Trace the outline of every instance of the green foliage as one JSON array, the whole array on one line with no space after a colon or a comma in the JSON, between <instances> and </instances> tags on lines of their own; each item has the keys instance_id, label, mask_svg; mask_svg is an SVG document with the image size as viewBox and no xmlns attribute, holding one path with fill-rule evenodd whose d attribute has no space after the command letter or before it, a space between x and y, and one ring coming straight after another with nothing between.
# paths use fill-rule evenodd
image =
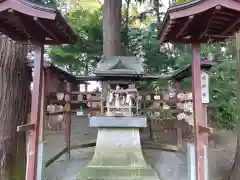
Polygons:
<instances>
[{"instance_id":1,"label":"green foliage","mask_svg":"<svg viewBox=\"0 0 240 180\"><path fill-rule=\"evenodd\" d=\"M69 2L70 7L72 11L74 11L80 8L83 8L89 11L93 11L98 10L100 9L102 5L101 5L99 0L68 0Z\"/></svg>"},{"instance_id":2,"label":"green foliage","mask_svg":"<svg viewBox=\"0 0 240 180\"><path fill-rule=\"evenodd\" d=\"M50 57L52 61L58 65L65 67L69 71L79 75L87 74L93 70L102 52L102 46L103 42L102 33L102 25L100 17L101 15L99 11L89 11L85 9L79 9L75 11L67 14L67 18L69 23L79 37L79 40L73 45L65 45L53 47L50 48Z\"/></svg>"},{"instance_id":3,"label":"green foliage","mask_svg":"<svg viewBox=\"0 0 240 180\"><path fill-rule=\"evenodd\" d=\"M235 127L236 121L235 111L236 107L236 90L237 84L236 77L237 79L236 72L236 66L235 53L236 55L235 46L235 41L230 41L224 45L225 51L224 53L218 50L214 53L218 56L218 60L221 62L213 71L216 73L211 77L210 92L211 97L209 106L210 112L209 110L210 119L220 128L232 129ZM217 50L217 45L211 48Z\"/></svg>"},{"instance_id":4,"label":"green foliage","mask_svg":"<svg viewBox=\"0 0 240 180\"><path fill-rule=\"evenodd\" d=\"M178 5L188 2L193 1L191 0L176 0L176 3L174 4Z\"/></svg>"},{"instance_id":5,"label":"green foliage","mask_svg":"<svg viewBox=\"0 0 240 180\"><path fill-rule=\"evenodd\" d=\"M201 56L206 56L210 53L214 54L215 59L220 63L210 71L210 102L208 108L208 114L210 123L214 125L215 127L227 129L231 129L235 128L236 120L235 112L236 106L236 77L235 42L231 40L225 43L210 45L201 45ZM175 49L175 64L176 68L182 68L191 63L191 47L184 45L178 45L174 47ZM191 90L191 77L181 83L181 87L187 90Z\"/></svg>"}]
</instances>

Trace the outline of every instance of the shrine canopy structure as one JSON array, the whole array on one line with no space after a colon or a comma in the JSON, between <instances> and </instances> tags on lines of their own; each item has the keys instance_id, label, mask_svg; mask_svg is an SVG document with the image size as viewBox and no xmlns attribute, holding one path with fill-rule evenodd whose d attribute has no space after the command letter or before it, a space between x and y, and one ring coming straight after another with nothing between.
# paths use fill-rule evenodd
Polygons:
<instances>
[{"instance_id":1,"label":"shrine canopy structure","mask_svg":"<svg viewBox=\"0 0 240 180\"><path fill-rule=\"evenodd\" d=\"M27 0L0 0L0 32L6 35L16 42L21 43L30 43L35 45L35 55L34 68L33 87L31 109L31 113L30 124L26 124L17 128L24 130L29 131L28 144L27 161L26 180L36 180L37 172L37 163L39 140L39 134L41 111L41 104L43 104L42 96L44 98L43 81L44 79L42 75L43 73L43 63L44 45L49 45L72 44L77 40L77 36L75 35L73 31L70 27L57 9L53 8L46 7L42 5L36 4ZM70 128L70 125L67 126Z\"/></svg>"},{"instance_id":2,"label":"shrine canopy structure","mask_svg":"<svg viewBox=\"0 0 240 180\"><path fill-rule=\"evenodd\" d=\"M167 11L162 24L159 30L158 38L161 43L188 44L192 44L192 78L193 100L194 117L195 139L195 164L191 164L190 166L195 166L195 172L196 180L205 180L207 176L207 152L203 149L208 145L206 132L201 132L200 129L207 129L207 121L205 117L203 117L204 105L202 102L201 81L200 54L200 43L206 43L219 42L223 41L238 31L240 27L239 15L240 15L240 0L194 0L177 6L170 7Z\"/></svg>"},{"instance_id":3,"label":"shrine canopy structure","mask_svg":"<svg viewBox=\"0 0 240 180\"><path fill-rule=\"evenodd\" d=\"M133 56L113 56L111 57L103 57L99 63L98 64L96 69L94 73L96 77L109 80L120 80L118 79L124 80L128 79L129 80L135 80L144 75L144 70L142 61L137 57Z\"/></svg>"},{"instance_id":4,"label":"shrine canopy structure","mask_svg":"<svg viewBox=\"0 0 240 180\"><path fill-rule=\"evenodd\" d=\"M82 85L87 86L89 83L85 81L77 81L76 77L72 74L61 68L46 60L45 60L43 65L44 67L44 75L45 81L44 79L45 85L45 104L49 105L50 104L62 104L66 102L61 101L57 102L57 94L60 93L66 93L67 89L67 84L70 83L71 85L71 89L72 93L75 93L74 95L78 92L80 91L80 86ZM79 102L78 104L74 103L71 103L71 109L76 109L76 107L79 107ZM26 64L33 69L34 63L33 61L30 61ZM75 98L73 97L72 99L76 99L76 96Z\"/></svg>"},{"instance_id":5,"label":"shrine canopy structure","mask_svg":"<svg viewBox=\"0 0 240 180\"><path fill-rule=\"evenodd\" d=\"M70 44L75 42L77 38L76 36L66 21L57 9L48 7L41 5L33 3L27 0L0 0L0 11L1 29L0 31L14 40L19 42L23 42L40 43L45 45L49 45Z\"/></svg>"},{"instance_id":6,"label":"shrine canopy structure","mask_svg":"<svg viewBox=\"0 0 240 180\"><path fill-rule=\"evenodd\" d=\"M104 112L104 105L107 101L107 97L109 94L108 90L110 89L114 89L118 85L125 89L134 82L138 79L144 74L144 70L142 62L138 57L132 56L113 56L107 57L103 56L101 60L98 64L96 69L94 73L95 75L94 79L97 78L99 79L97 80L101 80L105 87L109 87L107 88L103 88L103 90L101 94L101 114L105 113ZM135 89L135 84L134 87Z\"/></svg>"},{"instance_id":7,"label":"shrine canopy structure","mask_svg":"<svg viewBox=\"0 0 240 180\"><path fill-rule=\"evenodd\" d=\"M172 43L182 43L186 44L200 43L217 42L222 41L233 35L239 30L240 24L238 18L240 14L239 10L240 6L239 0L193 0L193 1L176 6L174 6L168 9L159 32L158 37L161 43L171 42Z\"/></svg>"}]
</instances>

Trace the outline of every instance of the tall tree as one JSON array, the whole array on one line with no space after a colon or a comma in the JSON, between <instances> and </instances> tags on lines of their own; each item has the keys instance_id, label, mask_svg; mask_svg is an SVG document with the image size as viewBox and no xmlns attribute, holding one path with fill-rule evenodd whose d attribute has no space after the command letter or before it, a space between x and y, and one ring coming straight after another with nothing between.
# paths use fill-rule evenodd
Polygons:
<instances>
[{"instance_id":1,"label":"tall tree","mask_svg":"<svg viewBox=\"0 0 240 180\"><path fill-rule=\"evenodd\" d=\"M161 14L160 9L162 6L162 1L160 0L150 0L149 2L153 4L153 9L150 9L149 13L150 12L154 11L156 15L157 20L157 24L160 25L161 21ZM148 1L146 0L136 0L137 2L141 3L145 3ZM146 11L145 13L147 13Z\"/></svg>"},{"instance_id":2,"label":"tall tree","mask_svg":"<svg viewBox=\"0 0 240 180\"><path fill-rule=\"evenodd\" d=\"M26 140L25 133L20 133L16 131L18 125L26 123L27 118L29 111L29 106L31 94L30 90L31 76L31 72L29 68L25 66L25 61L28 50L27 45L18 44L9 38L1 34L0 39L0 82L1 80L0 89L0 156L0 180L21 180L25 178L25 168L26 146Z\"/></svg>"},{"instance_id":3,"label":"tall tree","mask_svg":"<svg viewBox=\"0 0 240 180\"><path fill-rule=\"evenodd\" d=\"M103 54L105 57L112 56L117 56L122 54L121 49L120 26L121 28L121 14L122 0L115 1L109 0L104 0L103 11ZM106 101L107 97L107 83L102 82L102 86L103 96L102 98Z\"/></svg>"},{"instance_id":4,"label":"tall tree","mask_svg":"<svg viewBox=\"0 0 240 180\"><path fill-rule=\"evenodd\" d=\"M104 56L112 56L121 55L121 41L120 37L121 17L121 13L122 1L120 0L116 1L108 0L104 0L103 13L103 52Z\"/></svg>"}]
</instances>

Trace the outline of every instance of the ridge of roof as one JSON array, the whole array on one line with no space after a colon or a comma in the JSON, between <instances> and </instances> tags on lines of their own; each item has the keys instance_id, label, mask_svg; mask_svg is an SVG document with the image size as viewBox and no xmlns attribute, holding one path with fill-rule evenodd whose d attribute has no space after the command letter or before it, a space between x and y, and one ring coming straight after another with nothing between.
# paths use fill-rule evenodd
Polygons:
<instances>
[{"instance_id":1,"label":"ridge of roof","mask_svg":"<svg viewBox=\"0 0 240 180\"><path fill-rule=\"evenodd\" d=\"M123 66L125 66L125 69L132 69L132 68L128 68L124 62L124 61L121 61L121 59L118 59L113 65L108 68L108 70L114 70L114 67L117 66L119 63L123 64ZM120 69L123 69L123 68L120 68ZM118 69L119 69L119 68Z\"/></svg>"},{"instance_id":2,"label":"ridge of roof","mask_svg":"<svg viewBox=\"0 0 240 180\"><path fill-rule=\"evenodd\" d=\"M171 7L168 8L168 11L175 11L179 9L184 9L189 7L190 6L194 6L194 5L202 3L202 1L206 1L204 0L193 0L191 1L185 2L181 4L177 5L175 5Z\"/></svg>"},{"instance_id":3,"label":"ridge of roof","mask_svg":"<svg viewBox=\"0 0 240 180\"><path fill-rule=\"evenodd\" d=\"M41 3L39 3L27 0L14 0L17 1L23 4L32 8L38 9L39 10L43 10L49 12L54 12L58 11L57 8L52 6L51 8L50 5L45 4Z\"/></svg>"}]
</instances>

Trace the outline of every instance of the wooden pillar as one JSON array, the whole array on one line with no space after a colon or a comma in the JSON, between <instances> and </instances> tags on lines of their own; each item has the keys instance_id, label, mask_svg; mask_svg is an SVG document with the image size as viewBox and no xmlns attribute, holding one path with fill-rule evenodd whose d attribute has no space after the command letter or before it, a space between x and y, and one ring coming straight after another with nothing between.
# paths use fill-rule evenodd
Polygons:
<instances>
[{"instance_id":1,"label":"wooden pillar","mask_svg":"<svg viewBox=\"0 0 240 180\"><path fill-rule=\"evenodd\" d=\"M196 168L195 166L196 174L196 180L204 180L204 139L202 135L199 130L199 126L203 125L202 124L203 118L202 112L203 112L202 104L201 81L201 76L200 55L200 44L192 44L192 80L193 100L193 106L194 118L195 138L195 158Z\"/></svg>"},{"instance_id":2,"label":"wooden pillar","mask_svg":"<svg viewBox=\"0 0 240 180\"><path fill-rule=\"evenodd\" d=\"M204 157L203 162L204 160L203 164L204 162L204 180L208 180L209 179L208 175L209 177L208 170L208 133L206 132L201 132L203 133L199 135L202 136L202 140L204 144L204 151L203 155ZM208 118L207 114L208 110L207 109L208 105L207 104L203 104L203 116L202 125L205 127L209 126L208 125Z\"/></svg>"},{"instance_id":3,"label":"wooden pillar","mask_svg":"<svg viewBox=\"0 0 240 180\"><path fill-rule=\"evenodd\" d=\"M182 128L181 127L177 127L177 142L179 147L182 147L182 142L183 144L182 137L183 137L182 132ZM179 81L175 81L176 96L176 101L177 99L177 95L180 91L180 82Z\"/></svg>"},{"instance_id":4,"label":"wooden pillar","mask_svg":"<svg viewBox=\"0 0 240 180\"><path fill-rule=\"evenodd\" d=\"M66 127L66 141L67 155L67 159L70 159L71 157L71 108L70 106L71 102L70 104L71 96L71 83L67 82L66 90L66 94L68 94L70 98L69 97L69 101L66 102L66 111L65 115Z\"/></svg>"},{"instance_id":5,"label":"wooden pillar","mask_svg":"<svg viewBox=\"0 0 240 180\"><path fill-rule=\"evenodd\" d=\"M45 121L46 103L45 99L46 91L46 82L45 84L46 75L45 71L43 71L42 78L42 85L41 108L40 122L39 127L39 135L38 152L37 170L37 180L42 180L42 168L44 167L43 164L43 157L44 143L44 130L46 119Z\"/></svg>"},{"instance_id":6,"label":"wooden pillar","mask_svg":"<svg viewBox=\"0 0 240 180\"><path fill-rule=\"evenodd\" d=\"M88 85L89 84L85 83L85 93L89 92L88 91Z\"/></svg>"},{"instance_id":7,"label":"wooden pillar","mask_svg":"<svg viewBox=\"0 0 240 180\"><path fill-rule=\"evenodd\" d=\"M32 96L31 109L31 113L30 124L34 124L34 129L29 131L28 143L27 158L27 159L26 180L36 180L37 170L38 147L39 130L40 122L41 104L41 100L42 92L41 94L42 88L42 84L43 64L43 60L44 46L40 44L37 44L35 50L36 52L34 64L34 68L33 87Z\"/></svg>"}]
</instances>

